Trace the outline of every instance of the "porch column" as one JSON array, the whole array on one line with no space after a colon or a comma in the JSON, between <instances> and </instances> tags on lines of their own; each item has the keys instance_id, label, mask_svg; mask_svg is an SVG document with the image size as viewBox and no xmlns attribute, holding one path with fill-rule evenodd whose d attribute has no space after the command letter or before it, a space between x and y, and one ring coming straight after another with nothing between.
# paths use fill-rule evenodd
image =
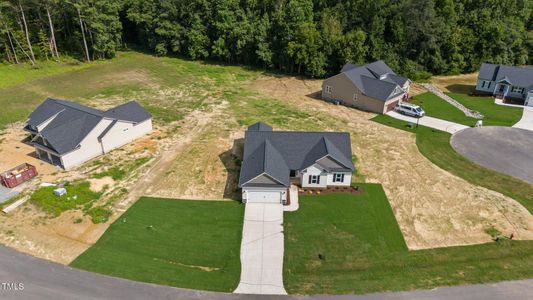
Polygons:
<instances>
[{"instance_id":1,"label":"porch column","mask_svg":"<svg viewBox=\"0 0 533 300\"><path fill-rule=\"evenodd\" d=\"M48 152L46 152L48 156L49 161L52 162L52 157L50 153Z\"/></svg>"}]
</instances>

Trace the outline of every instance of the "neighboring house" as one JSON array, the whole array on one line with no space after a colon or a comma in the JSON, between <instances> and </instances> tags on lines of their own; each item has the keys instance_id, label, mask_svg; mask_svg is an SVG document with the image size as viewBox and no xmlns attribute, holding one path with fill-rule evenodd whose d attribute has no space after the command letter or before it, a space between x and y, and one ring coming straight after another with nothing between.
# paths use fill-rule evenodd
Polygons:
<instances>
[{"instance_id":1,"label":"neighboring house","mask_svg":"<svg viewBox=\"0 0 533 300\"><path fill-rule=\"evenodd\" d=\"M485 63L481 65L476 86L476 92L480 94L489 94L505 100L511 99L515 99L519 102L523 101L525 106L533 106L533 67L520 67L492 64Z\"/></svg>"},{"instance_id":2,"label":"neighboring house","mask_svg":"<svg viewBox=\"0 0 533 300\"><path fill-rule=\"evenodd\" d=\"M242 190L242 199L244 203L250 202L269 203L286 203L288 189L292 183L305 188L326 188L330 186L350 186L352 174L355 168L352 162L352 155L350 137L349 133L343 132L299 132L273 131L269 125L262 123L256 123L248 128L245 134L244 153L239 182L239 186Z\"/></svg>"},{"instance_id":3,"label":"neighboring house","mask_svg":"<svg viewBox=\"0 0 533 300\"><path fill-rule=\"evenodd\" d=\"M342 68L341 73L324 80L322 87L322 99L367 111L379 113L385 113L394 109L397 104L408 97L411 81L407 78L397 75L381 60L368 64L359 66L351 64L347 64Z\"/></svg>"},{"instance_id":4,"label":"neighboring house","mask_svg":"<svg viewBox=\"0 0 533 300\"><path fill-rule=\"evenodd\" d=\"M39 158L65 169L71 168L126 144L152 131L152 121L151 116L144 108L134 101L129 102L106 111L102 111L68 101L48 98L30 114L24 129L32 134L31 141Z\"/></svg>"}]
</instances>

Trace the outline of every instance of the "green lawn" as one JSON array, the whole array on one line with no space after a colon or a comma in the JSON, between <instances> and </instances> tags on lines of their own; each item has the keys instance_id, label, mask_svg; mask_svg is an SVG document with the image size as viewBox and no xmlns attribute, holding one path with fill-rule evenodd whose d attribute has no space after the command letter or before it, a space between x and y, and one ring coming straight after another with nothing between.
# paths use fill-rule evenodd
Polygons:
<instances>
[{"instance_id":1,"label":"green lawn","mask_svg":"<svg viewBox=\"0 0 533 300\"><path fill-rule=\"evenodd\" d=\"M439 97L434 94L430 92L428 92L415 96L412 103L420 106L426 111L426 115L437 118L457 123L463 124L469 126L474 126L477 120L473 118L467 116L461 111Z\"/></svg>"},{"instance_id":2,"label":"green lawn","mask_svg":"<svg viewBox=\"0 0 533 300\"><path fill-rule=\"evenodd\" d=\"M518 201L533 214L533 185L514 177L485 168L470 161L459 154L453 149L450 143L451 134L421 126L416 129L407 127L407 123L390 117L385 115L380 115L372 119L372 120L382 124L408 131L416 134L416 141L419 151L432 162L441 168L457 176L462 178L475 185L481 186L508 196Z\"/></svg>"},{"instance_id":3,"label":"green lawn","mask_svg":"<svg viewBox=\"0 0 533 300\"><path fill-rule=\"evenodd\" d=\"M513 107L498 105L494 103L494 97L487 97L471 96L459 93L446 93L469 109L477 111L484 115L483 122L485 126L511 126L518 122L521 119L523 110L522 108Z\"/></svg>"},{"instance_id":4,"label":"green lawn","mask_svg":"<svg viewBox=\"0 0 533 300\"><path fill-rule=\"evenodd\" d=\"M300 197L300 207L298 211L284 214L285 247L284 278L285 286L289 293L304 294L355 294L383 291L409 290L419 288L431 288L439 286L529 278L533 277L533 241L507 241L471 246L442 248L429 250L408 251L387 199L380 184L361 184L365 191L363 195L336 194L305 196Z\"/></svg>"},{"instance_id":5,"label":"green lawn","mask_svg":"<svg viewBox=\"0 0 533 300\"><path fill-rule=\"evenodd\" d=\"M228 292L232 292L237 286L240 276L240 247L244 210L244 206L235 202L178 200L168 199L140 198L126 213L116 220L96 243L71 263L72 267L123 278L185 288Z\"/></svg>"}]
</instances>

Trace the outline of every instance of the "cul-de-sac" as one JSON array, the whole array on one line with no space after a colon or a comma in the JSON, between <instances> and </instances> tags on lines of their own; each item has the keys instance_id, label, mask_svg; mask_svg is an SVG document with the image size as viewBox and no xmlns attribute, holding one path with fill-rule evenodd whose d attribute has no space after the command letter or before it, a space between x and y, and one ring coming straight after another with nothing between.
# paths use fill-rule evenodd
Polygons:
<instances>
[{"instance_id":1,"label":"cul-de-sac","mask_svg":"<svg viewBox=\"0 0 533 300\"><path fill-rule=\"evenodd\" d=\"M284 0L268 1L91 0L61 1L0 0L0 299L264 299L338 299L533 299L533 3L526 1L487 1L483 4L463 0L339 1Z\"/></svg>"}]
</instances>

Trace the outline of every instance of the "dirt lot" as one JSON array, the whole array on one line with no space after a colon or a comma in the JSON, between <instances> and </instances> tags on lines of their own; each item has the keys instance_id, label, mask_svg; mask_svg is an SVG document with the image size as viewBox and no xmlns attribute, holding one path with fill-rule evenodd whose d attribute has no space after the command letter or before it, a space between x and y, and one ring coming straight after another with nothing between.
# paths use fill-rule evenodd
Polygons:
<instances>
[{"instance_id":1,"label":"dirt lot","mask_svg":"<svg viewBox=\"0 0 533 300\"><path fill-rule=\"evenodd\" d=\"M515 237L522 239L533 239L533 216L524 208L515 201L502 195L471 184L437 167L420 154L415 143L414 135L378 124L369 120L375 115L344 107L332 105L306 96L319 90L321 82L285 77L263 77L250 85L254 89L297 106L304 110L323 115L332 120L332 129L350 131L354 154L359 158L358 167L368 181L382 183L392 205L395 214L410 249L416 249L480 243L490 241L490 236L483 231L492 224L504 234L515 233Z\"/></svg>"}]
</instances>

